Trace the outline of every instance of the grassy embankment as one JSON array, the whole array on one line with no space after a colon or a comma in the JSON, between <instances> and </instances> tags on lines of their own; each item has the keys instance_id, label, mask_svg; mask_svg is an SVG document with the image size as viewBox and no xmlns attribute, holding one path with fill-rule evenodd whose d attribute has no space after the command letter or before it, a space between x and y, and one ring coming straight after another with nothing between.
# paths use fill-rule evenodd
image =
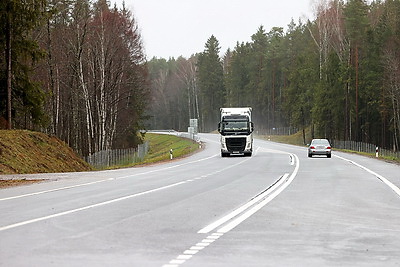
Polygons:
<instances>
[{"instance_id":1,"label":"grassy embankment","mask_svg":"<svg viewBox=\"0 0 400 267\"><path fill-rule=\"evenodd\" d=\"M18 174L39 173L60 172L83 171L91 170L91 167L84 161L70 148L62 141L54 137L42 133L23 130L0 130L0 174Z\"/></svg>"},{"instance_id":2,"label":"grassy embankment","mask_svg":"<svg viewBox=\"0 0 400 267\"><path fill-rule=\"evenodd\" d=\"M146 133L144 141L149 141L149 150L148 154L144 157L143 161L135 163L124 164L107 167L107 169L113 169L133 167L137 166L146 165L168 161L170 161L170 150L173 149L173 159L181 158L189 155L193 153L199 149L199 144L192 140L175 136L174 135L160 134Z\"/></svg>"},{"instance_id":3,"label":"grassy embankment","mask_svg":"<svg viewBox=\"0 0 400 267\"><path fill-rule=\"evenodd\" d=\"M194 141L188 139L175 136L171 135L146 133L145 141L149 141L150 147L149 153L145 157L143 161L135 165L149 164L166 161L170 160L170 149L172 149L174 159L183 157L189 155L193 153L199 149L199 144Z\"/></svg>"},{"instance_id":4,"label":"grassy embankment","mask_svg":"<svg viewBox=\"0 0 400 267\"><path fill-rule=\"evenodd\" d=\"M173 151L173 159L184 157L193 153L199 149L199 144L196 142L188 139L182 138L176 136L161 134L157 134L147 133L144 140L149 141L150 147L149 153L145 157L143 162L138 164L148 164L170 160L170 149L174 150Z\"/></svg>"},{"instance_id":5,"label":"grassy embankment","mask_svg":"<svg viewBox=\"0 0 400 267\"><path fill-rule=\"evenodd\" d=\"M66 144L55 137L41 133L23 130L11 130L13 131L0 130L0 187L37 182L34 180L1 180L1 174L19 174L42 173L69 172L77 172L94 170L91 166L84 161L69 147ZM168 135L146 134L146 140L150 142L150 150L144 161L135 165L146 164L151 164L157 162L170 160L170 149L173 149L173 154L174 158L179 158L194 152L199 148L198 144L190 140ZM126 166L116 166L113 168L128 167L132 167L133 164Z\"/></svg>"}]
</instances>

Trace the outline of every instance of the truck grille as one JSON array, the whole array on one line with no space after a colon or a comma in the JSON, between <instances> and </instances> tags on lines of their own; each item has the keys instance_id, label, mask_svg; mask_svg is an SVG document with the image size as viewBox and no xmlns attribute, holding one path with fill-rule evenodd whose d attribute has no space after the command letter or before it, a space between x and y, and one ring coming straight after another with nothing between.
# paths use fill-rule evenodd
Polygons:
<instances>
[{"instance_id":1,"label":"truck grille","mask_svg":"<svg viewBox=\"0 0 400 267\"><path fill-rule=\"evenodd\" d=\"M245 138L239 137L241 138L226 138L226 142L227 148L229 152L242 152L245 150L246 142L246 138Z\"/></svg>"}]
</instances>

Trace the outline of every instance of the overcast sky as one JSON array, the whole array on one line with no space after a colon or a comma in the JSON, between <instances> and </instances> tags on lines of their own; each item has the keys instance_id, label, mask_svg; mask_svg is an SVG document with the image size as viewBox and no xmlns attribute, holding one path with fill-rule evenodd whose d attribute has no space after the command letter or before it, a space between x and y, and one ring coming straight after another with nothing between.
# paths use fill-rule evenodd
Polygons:
<instances>
[{"instance_id":1,"label":"overcast sky","mask_svg":"<svg viewBox=\"0 0 400 267\"><path fill-rule=\"evenodd\" d=\"M187 58L195 53L204 51L204 46L209 37L213 35L219 40L222 54L229 48L233 49L237 42L246 42L251 40L252 36L262 24L268 33L273 27L286 27L293 18L297 24L299 18L312 18L313 12L311 6L314 0L125 0L126 7L132 10L141 31L147 57L151 60L152 56L166 58L183 56ZM118 7L122 7L122 0L110 0L112 7L116 2Z\"/></svg>"}]
</instances>

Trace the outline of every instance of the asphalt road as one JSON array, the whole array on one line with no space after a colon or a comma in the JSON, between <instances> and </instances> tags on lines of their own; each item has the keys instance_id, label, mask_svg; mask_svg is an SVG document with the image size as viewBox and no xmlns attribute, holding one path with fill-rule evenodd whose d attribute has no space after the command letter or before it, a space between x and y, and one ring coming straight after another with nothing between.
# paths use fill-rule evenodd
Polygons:
<instances>
[{"instance_id":1,"label":"asphalt road","mask_svg":"<svg viewBox=\"0 0 400 267\"><path fill-rule=\"evenodd\" d=\"M400 166L365 157L333 151L333 158L318 157L308 158L306 148L256 140L254 156L221 158L219 152L218 135L201 135L202 141L206 142L206 148L193 156L180 160L144 167L98 172L32 175L28 177L51 179L55 181L0 190L0 266L156 266L163 267L203 266L400 266Z\"/></svg>"}]
</instances>

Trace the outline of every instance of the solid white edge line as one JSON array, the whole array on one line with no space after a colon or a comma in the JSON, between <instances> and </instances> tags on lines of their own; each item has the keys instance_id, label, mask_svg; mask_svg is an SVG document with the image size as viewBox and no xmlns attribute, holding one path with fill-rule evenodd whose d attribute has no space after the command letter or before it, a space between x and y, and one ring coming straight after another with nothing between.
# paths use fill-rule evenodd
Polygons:
<instances>
[{"instance_id":1,"label":"solid white edge line","mask_svg":"<svg viewBox=\"0 0 400 267\"><path fill-rule=\"evenodd\" d=\"M267 190L260 195L228 214L216 221L198 231L198 233L203 234L209 233L210 232L219 226L225 223L233 218L243 212L264 197L269 194L270 194L270 190ZM276 187L280 186L286 179L286 177L290 174L286 174L280 177L278 182L272 187L269 189L273 190Z\"/></svg>"},{"instance_id":2,"label":"solid white edge line","mask_svg":"<svg viewBox=\"0 0 400 267\"><path fill-rule=\"evenodd\" d=\"M26 197L32 196L49 193L59 191L71 189L86 186L105 182L110 181L124 179L137 176L144 175L156 172L174 168L182 166L193 163L204 161L215 157L219 155L220 154L214 154L212 156L193 161L164 168L155 170L151 170L146 172L139 173L125 176L109 178L102 180L91 182L80 184L69 186L58 188L42 191L20 195L10 197L2 198L0 200L1 201L11 200Z\"/></svg>"},{"instance_id":3,"label":"solid white edge line","mask_svg":"<svg viewBox=\"0 0 400 267\"><path fill-rule=\"evenodd\" d=\"M251 209L225 226L217 230L218 233L227 233L259 210L264 206L271 201L277 196L285 189L289 186L294 179L297 174L300 165L298 157L294 154L293 154L296 159L297 164L296 165L295 169L289 178L287 182L280 187L264 200L258 204L256 205Z\"/></svg>"},{"instance_id":4,"label":"solid white edge line","mask_svg":"<svg viewBox=\"0 0 400 267\"><path fill-rule=\"evenodd\" d=\"M187 183L184 181L185 182L180 182L169 185L154 189L119 198L87 206L71 210L58 213L47 216L42 217L17 223L1 227L0 226L0 231L2 231L33 223L50 219L66 215L85 210L102 206L121 201L147 194L173 187L183 184Z\"/></svg>"},{"instance_id":5,"label":"solid white edge line","mask_svg":"<svg viewBox=\"0 0 400 267\"><path fill-rule=\"evenodd\" d=\"M58 188L42 191L15 196L11 197L4 198L0 199L0 201L10 200L15 199L32 196L48 193L64 190L80 187L85 186L96 184L109 181L113 179L114 178L109 178L109 179L92 182L81 184L70 186L69 186Z\"/></svg>"},{"instance_id":6,"label":"solid white edge line","mask_svg":"<svg viewBox=\"0 0 400 267\"><path fill-rule=\"evenodd\" d=\"M53 218L89 209L105 205L124 200L135 197L154 192L169 188L175 186L189 182L188 180L154 189L140 193L119 198L112 200L99 203L84 207L63 212L55 214L34 219L2 227L0 227L0 231L2 231L33 223ZM163 170L173 168L184 165L189 164L187 163L184 164L176 165L168 167L163 169L150 171L148 172L137 174L131 176L144 175L142 174ZM241 164L245 162L250 159L250 158L235 164L227 167L217 172L220 172L233 167ZM191 163L202 161L214 157L219 154L206 158L194 161ZM109 178L109 179L98 181L92 183L98 183L103 181L107 181L115 178ZM75 187L84 186L82 185L76 185ZM55 189L51 191L59 191L57 190ZM13 198L18 198L17 196ZM36 193L31 193L34 194Z\"/></svg>"},{"instance_id":7,"label":"solid white edge line","mask_svg":"<svg viewBox=\"0 0 400 267\"><path fill-rule=\"evenodd\" d=\"M351 160L344 158L340 156L334 155L336 157L343 160L355 165L356 166L366 171L375 176L380 180L383 182L393 190L396 194L400 196L400 188L395 185L387 179L386 178L371 170Z\"/></svg>"}]
</instances>

